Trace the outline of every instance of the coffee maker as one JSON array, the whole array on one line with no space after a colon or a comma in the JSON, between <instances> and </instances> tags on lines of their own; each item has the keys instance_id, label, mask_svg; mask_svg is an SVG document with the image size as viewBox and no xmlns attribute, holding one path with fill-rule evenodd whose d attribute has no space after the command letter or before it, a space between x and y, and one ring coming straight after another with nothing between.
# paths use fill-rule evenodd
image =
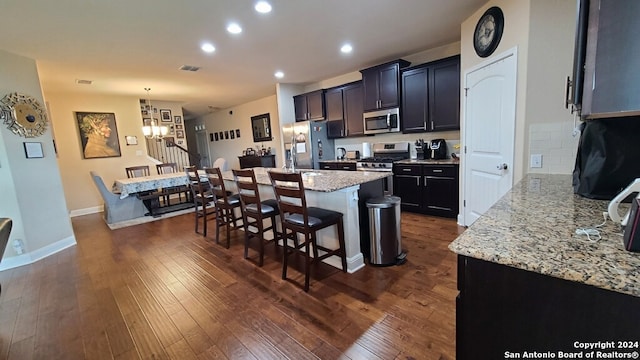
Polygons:
<instances>
[{"instance_id":1,"label":"coffee maker","mask_svg":"<svg viewBox=\"0 0 640 360\"><path fill-rule=\"evenodd\" d=\"M428 152L428 158L426 155L425 158L437 160L446 159L448 158L447 145L445 139L435 139L430 142L430 144L427 151L426 149L424 150Z\"/></svg>"}]
</instances>

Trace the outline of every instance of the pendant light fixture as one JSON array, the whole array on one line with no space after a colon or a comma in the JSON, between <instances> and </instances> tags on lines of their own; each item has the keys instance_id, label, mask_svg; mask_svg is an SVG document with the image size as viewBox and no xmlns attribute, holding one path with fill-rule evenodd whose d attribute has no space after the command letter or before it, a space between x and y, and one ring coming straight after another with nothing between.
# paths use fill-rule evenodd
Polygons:
<instances>
[{"instance_id":1,"label":"pendant light fixture","mask_svg":"<svg viewBox=\"0 0 640 360\"><path fill-rule=\"evenodd\" d=\"M157 119L153 115L153 107L151 106L151 102L149 93L152 88L144 88L147 93L147 104L149 113L151 117L150 119L146 121L142 129L144 136L148 139L156 139L161 140L168 132L167 126L160 126Z\"/></svg>"}]
</instances>

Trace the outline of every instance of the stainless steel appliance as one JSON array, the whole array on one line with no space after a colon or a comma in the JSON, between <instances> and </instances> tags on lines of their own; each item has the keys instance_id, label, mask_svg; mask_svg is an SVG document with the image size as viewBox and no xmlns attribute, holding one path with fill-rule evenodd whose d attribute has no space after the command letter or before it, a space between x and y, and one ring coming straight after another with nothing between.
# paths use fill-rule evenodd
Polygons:
<instances>
[{"instance_id":1,"label":"stainless steel appliance","mask_svg":"<svg viewBox=\"0 0 640 360\"><path fill-rule=\"evenodd\" d=\"M363 117L364 121L364 134L370 134L396 132L400 132L400 125L399 108L392 108L368 113L364 113Z\"/></svg>"},{"instance_id":2,"label":"stainless steel appliance","mask_svg":"<svg viewBox=\"0 0 640 360\"><path fill-rule=\"evenodd\" d=\"M410 142L395 142L393 143L377 143L372 145L373 156L371 157L360 159L356 164L356 170L361 171L365 171L388 172L390 176L385 178L385 195L393 195L393 162L410 158Z\"/></svg>"},{"instance_id":3,"label":"stainless steel appliance","mask_svg":"<svg viewBox=\"0 0 640 360\"><path fill-rule=\"evenodd\" d=\"M324 160L334 160L335 156L333 139L327 139L326 121L304 121L282 126L282 133L285 151L285 165L289 168L314 169L320 169L319 161Z\"/></svg>"}]
</instances>

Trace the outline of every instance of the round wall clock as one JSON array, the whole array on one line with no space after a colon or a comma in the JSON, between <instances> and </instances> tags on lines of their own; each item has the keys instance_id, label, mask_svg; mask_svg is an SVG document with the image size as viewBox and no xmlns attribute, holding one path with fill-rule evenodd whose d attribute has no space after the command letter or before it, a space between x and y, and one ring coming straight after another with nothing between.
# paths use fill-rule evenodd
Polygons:
<instances>
[{"instance_id":1,"label":"round wall clock","mask_svg":"<svg viewBox=\"0 0 640 360\"><path fill-rule=\"evenodd\" d=\"M47 124L46 114L43 108L37 100L27 95L16 93L12 93L5 96L0 102L0 117L13 133L26 138L36 137L41 135L45 132Z\"/></svg>"},{"instance_id":2,"label":"round wall clock","mask_svg":"<svg viewBox=\"0 0 640 360\"><path fill-rule=\"evenodd\" d=\"M502 37L504 25L504 18L502 10L498 7L491 7L483 14L476 25L473 37L473 43L476 53L481 57L487 57L495 51Z\"/></svg>"}]
</instances>

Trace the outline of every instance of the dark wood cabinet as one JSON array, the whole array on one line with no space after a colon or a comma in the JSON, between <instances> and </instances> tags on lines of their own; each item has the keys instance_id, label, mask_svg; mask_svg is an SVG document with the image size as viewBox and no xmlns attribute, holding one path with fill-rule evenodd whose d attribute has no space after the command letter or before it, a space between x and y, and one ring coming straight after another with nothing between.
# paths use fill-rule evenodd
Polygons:
<instances>
[{"instance_id":1,"label":"dark wood cabinet","mask_svg":"<svg viewBox=\"0 0 640 360\"><path fill-rule=\"evenodd\" d=\"M320 162L320 169L329 170L335 170L352 171L356 171L356 164L355 162L351 162L329 161L322 161L324 162Z\"/></svg>"},{"instance_id":2,"label":"dark wood cabinet","mask_svg":"<svg viewBox=\"0 0 640 360\"><path fill-rule=\"evenodd\" d=\"M248 168L258 167L273 168L275 167L275 155L265 155L263 156L239 156L240 167L241 169Z\"/></svg>"},{"instance_id":3,"label":"dark wood cabinet","mask_svg":"<svg viewBox=\"0 0 640 360\"><path fill-rule=\"evenodd\" d=\"M407 69L402 72L402 99L401 126L404 133L453 130L459 129L460 87L460 59L458 55L449 58L421 65L415 68Z\"/></svg>"},{"instance_id":4,"label":"dark wood cabinet","mask_svg":"<svg viewBox=\"0 0 640 360\"><path fill-rule=\"evenodd\" d=\"M422 165L417 165L395 164L393 168L394 177L393 179L394 195L401 198L401 209L408 211L421 213L423 193L422 182Z\"/></svg>"},{"instance_id":5,"label":"dark wood cabinet","mask_svg":"<svg viewBox=\"0 0 640 360\"><path fill-rule=\"evenodd\" d=\"M325 94L327 118L327 134L329 138L340 138L350 136L359 136L364 135L363 116L363 95L362 81L356 82L328 89Z\"/></svg>"},{"instance_id":6,"label":"dark wood cabinet","mask_svg":"<svg viewBox=\"0 0 640 360\"><path fill-rule=\"evenodd\" d=\"M559 352L578 353L591 352L574 346L578 342L608 341L613 345L607 349L595 349L608 355L614 352L630 352L638 350L636 343L640 337L640 314L637 310L640 306L640 298L604 289L578 282L570 281L504 265L459 255L458 260L458 288L460 292L456 299L456 358L461 360L470 359L499 359L508 358L505 353L536 352L541 355L551 351L554 359ZM631 341L633 348L621 348L619 342ZM540 358L544 356L530 356Z\"/></svg>"},{"instance_id":7,"label":"dark wood cabinet","mask_svg":"<svg viewBox=\"0 0 640 360\"><path fill-rule=\"evenodd\" d=\"M604 118L609 117L632 116L640 114L640 85L637 74L637 63L640 56L640 43L635 37L640 30L640 2L632 0L590 0L584 79L582 111L582 116L589 118Z\"/></svg>"},{"instance_id":8,"label":"dark wood cabinet","mask_svg":"<svg viewBox=\"0 0 640 360\"><path fill-rule=\"evenodd\" d=\"M455 218L458 214L459 186L458 177L458 165L423 165L423 206L422 211L426 214Z\"/></svg>"},{"instance_id":9,"label":"dark wood cabinet","mask_svg":"<svg viewBox=\"0 0 640 360\"><path fill-rule=\"evenodd\" d=\"M429 67L421 67L402 72L402 100L401 123L401 128L404 133L421 132L427 131L427 124L429 121L429 89L428 85L429 81Z\"/></svg>"},{"instance_id":10,"label":"dark wood cabinet","mask_svg":"<svg viewBox=\"0 0 640 360\"><path fill-rule=\"evenodd\" d=\"M400 59L395 61L376 66L368 69L361 70L363 80L363 103L365 112L396 107L399 107L400 101L400 69L407 67L411 64L404 60Z\"/></svg>"},{"instance_id":11,"label":"dark wood cabinet","mask_svg":"<svg viewBox=\"0 0 640 360\"><path fill-rule=\"evenodd\" d=\"M459 186L458 181L458 164L395 164L393 168L394 178L394 195L401 197L401 210L431 215L454 218L458 215Z\"/></svg>"},{"instance_id":12,"label":"dark wood cabinet","mask_svg":"<svg viewBox=\"0 0 640 360\"><path fill-rule=\"evenodd\" d=\"M295 112L295 121L317 120L321 120L325 119L325 103L324 90L318 90L312 92L299 95L293 97Z\"/></svg>"}]
</instances>

